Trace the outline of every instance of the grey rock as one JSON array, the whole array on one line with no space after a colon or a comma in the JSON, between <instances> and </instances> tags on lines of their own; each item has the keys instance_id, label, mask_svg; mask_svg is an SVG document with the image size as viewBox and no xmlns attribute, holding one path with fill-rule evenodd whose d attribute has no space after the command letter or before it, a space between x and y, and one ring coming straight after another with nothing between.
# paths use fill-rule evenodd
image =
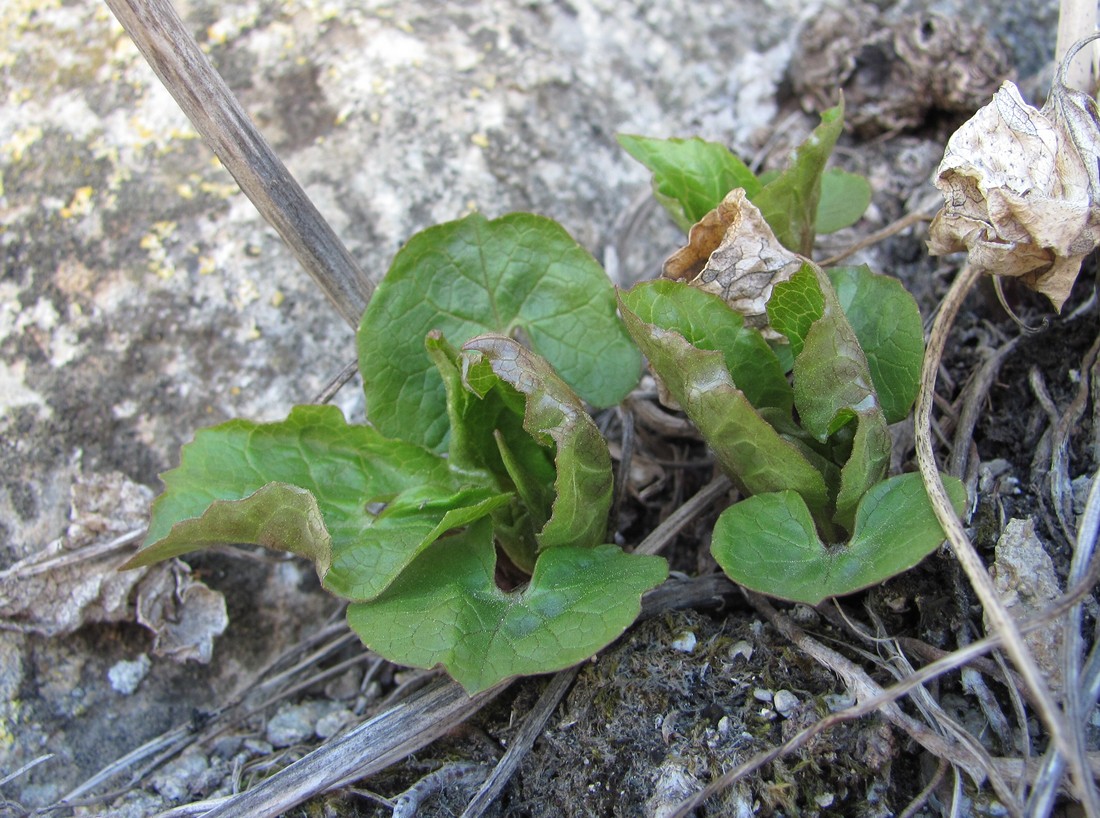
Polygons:
<instances>
[{"instance_id":1,"label":"grey rock","mask_svg":"<svg viewBox=\"0 0 1100 818\"><path fill-rule=\"evenodd\" d=\"M268 721L265 731L265 736L274 748L286 747L306 741L314 736L317 718L316 705L312 703L284 706Z\"/></svg>"},{"instance_id":2,"label":"grey rock","mask_svg":"<svg viewBox=\"0 0 1100 818\"><path fill-rule=\"evenodd\" d=\"M209 767L209 762L201 752L188 752L167 764L152 777L152 787L164 798L174 802L181 802L188 799L197 788L197 784L202 780Z\"/></svg>"},{"instance_id":3,"label":"grey rock","mask_svg":"<svg viewBox=\"0 0 1100 818\"><path fill-rule=\"evenodd\" d=\"M140 654L137 659L131 661L125 660L118 662L109 669L108 678L112 688L123 695L132 695L148 673L151 665L149 658L146 654Z\"/></svg>"},{"instance_id":4,"label":"grey rock","mask_svg":"<svg viewBox=\"0 0 1100 818\"><path fill-rule=\"evenodd\" d=\"M785 718L789 717L800 704L798 697L790 691L785 689L781 689L776 691L774 695L773 704L777 712Z\"/></svg>"}]
</instances>

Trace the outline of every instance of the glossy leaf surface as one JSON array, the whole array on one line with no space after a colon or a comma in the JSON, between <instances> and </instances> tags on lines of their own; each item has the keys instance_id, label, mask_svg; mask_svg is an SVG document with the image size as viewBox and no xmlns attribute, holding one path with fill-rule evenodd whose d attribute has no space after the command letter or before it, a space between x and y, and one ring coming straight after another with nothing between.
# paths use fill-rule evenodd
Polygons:
<instances>
[{"instance_id":1,"label":"glossy leaf surface","mask_svg":"<svg viewBox=\"0 0 1100 818\"><path fill-rule=\"evenodd\" d=\"M348 621L367 645L393 662L425 668L440 664L472 694L511 676L555 671L584 660L619 636L638 617L641 594L663 581L668 569L661 558L625 554L616 546L550 548L540 554L528 587L505 593L494 583L495 555L488 521L481 521L457 535L439 540L419 557L383 595L369 602L349 606Z\"/></svg>"},{"instance_id":2,"label":"glossy leaf surface","mask_svg":"<svg viewBox=\"0 0 1100 818\"><path fill-rule=\"evenodd\" d=\"M728 508L716 522L712 542L712 554L729 578L749 588L779 598L814 605L829 597L847 594L881 582L917 564L942 543L944 537L918 473L908 473L877 483L862 499L856 512L854 535L846 545L825 545L818 536L810 512L797 494L791 491L752 496ZM958 512L964 507L966 492L959 481L945 476L945 484Z\"/></svg>"},{"instance_id":3,"label":"glossy leaf surface","mask_svg":"<svg viewBox=\"0 0 1100 818\"><path fill-rule=\"evenodd\" d=\"M729 191L735 188L744 188L750 199L761 187L752 171L724 145L698 139L659 139L620 133L617 138L620 144L629 154L652 172L654 195L685 233L719 203Z\"/></svg>"},{"instance_id":4,"label":"glossy leaf surface","mask_svg":"<svg viewBox=\"0 0 1100 818\"><path fill-rule=\"evenodd\" d=\"M532 214L513 214L491 221L477 213L418 233L399 252L371 300L357 335L369 419L381 432L443 451L448 427L444 386L423 345L429 331L438 330L456 347L475 335L486 333L523 334L535 351L546 358L565 381L584 399L597 406L610 406L621 400L638 381L641 360L616 317L614 290L600 266L558 223Z\"/></svg>"}]
</instances>

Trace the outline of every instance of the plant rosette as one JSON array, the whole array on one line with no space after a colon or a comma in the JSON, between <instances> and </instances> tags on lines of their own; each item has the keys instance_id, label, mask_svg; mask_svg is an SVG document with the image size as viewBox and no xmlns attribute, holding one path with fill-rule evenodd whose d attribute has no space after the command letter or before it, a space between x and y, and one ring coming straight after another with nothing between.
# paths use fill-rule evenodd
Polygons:
<instances>
[{"instance_id":1,"label":"plant rosette","mask_svg":"<svg viewBox=\"0 0 1100 818\"><path fill-rule=\"evenodd\" d=\"M662 278L620 293L620 308L627 328L671 398L700 430L720 465L746 497L723 512L714 528L711 550L718 563L732 580L770 596L812 604L874 585L917 564L945 539L918 473L887 477L891 442L887 425L907 418L917 393L923 350L922 324L916 303L897 280L857 267L821 268L808 259L820 222L832 230L857 221L869 201L869 190L852 175L824 169L842 126L843 105L824 113L821 124L795 152L789 168L762 181L723 146L700 141L620 137L625 148L653 171L656 196L680 224L691 224L687 245L667 260ZM960 481L947 477L945 481L958 511L966 497ZM727 194L721 185L731 181L738 186Z\"/></svg>"},{"instance_id":2,"label":"plant rosette","mask_svg":"<svg viewBox=\"0 0 1100 818\"><path fill-rule=\"evenodd\" d=\"M365 313L358 337L370 425L349 424L335 406L298 406L282 422L262 424L237 419L200 432L182 451L180 467L164 474L165 492L154 504L146 543L128 565L135 568L221 542L254 544L298 554L312 561L325 589L350 602L347 621L368 646L394 663L427 668L440 664L472 694L513 676L555 671L584 660L619 636L638 617L641 595L667 578L667 564L661 558L629 554L604 542L613 490L609 451L577 392L599 406L615 404L637 383L641 359L615 314L615 293L599 266L556 222L520 213L489 221L477 214L418 233L398 254ZM509 336L519 333L530 342L531 350Z\"/></svg>"}]
</instances>

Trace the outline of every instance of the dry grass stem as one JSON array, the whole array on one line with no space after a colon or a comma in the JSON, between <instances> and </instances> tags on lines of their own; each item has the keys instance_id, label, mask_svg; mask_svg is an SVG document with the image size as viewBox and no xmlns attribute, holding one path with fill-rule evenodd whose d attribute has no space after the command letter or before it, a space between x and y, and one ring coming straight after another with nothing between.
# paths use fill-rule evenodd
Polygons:
<instances>
[{"instance_id":1,"label":"dry grass stem","mask_svg":"<svg viewBox=\"0 0 1100 818\"><path fill-rule=\"evenodd\" d=\"M931 332L922 370L921 384L915 412L917 461L937 517L946 534L951 548L982 604L993 632L1004 637L1006 650L1033 695L1037 712L1058 751L1066 756L1076 785L1082 793L1094 787L1076 750L1076 743L1041 673L1021 637L1018 627L1008 614L996 593L991 579L969 539L948 498L936 464L931 441L932 409L936 372L939 367L947 337L963 301L983 272L977 267L967 263L959 273L942 302Z\"/></svg>"},{"instance_id":2,"label":"dry grass stem","mask_svg":"<svg viewBox=\"0 0 1100 818\"><path fill-rule=\"evenodd\" d=\"M199 133L266 220L275 228L304 268L353 330L357 326L374 288L334 232L246 114L221 76L217 73L169 0L107 0L107 5Z\"/></svg>"},{"instance_id":3,"label":"dry grass stem","mask_svg":"<svg viewBox=\"0 0 1100 818\"><path fill-rule=\"evenodd\" d=\"M541 733L550 717L566 694L579 671L579 665L559 672L554 675L525 719L523 724L506 752L487 779L462 813L461 818L479 818L498 796L533 745L535 740Z\"/></svg>"},{"instance_id":4,"label":"dry grass stem","mask_svg":"<svg viewBox=\"0 0 1100 818\"><path fill-rule=\"evenodd\" d=\"M974 432L990 390L1000 371L1001 367L1015 349L1019 339L1017 337L1000 346L980 366L965 388L961 396L961 407L958 413L947 471L953 476L962 477L966 471L967 461Z\"/></svg>"},{"instance_id":5,"label":"dry grass stem","mask_svg":"<svg viewBox=\"0 0 1100 818\"><path fill-rule=\"evenodd\" d=\"M732 487L731 481L724 475L718 475L652 531L633 551L639 554L656 554L663 550L682 529L700 513L705 510L716 500L728 492Z\"/></svg>"},{"instance_id":6,"label":"dry grass stem","mask_svg":"<svg viewBox=\"0 0 1100 818\"><path fill-rule=\"evenodd\" d=\"M931 216L923 212L913 212L905 215L877 231L873 232L844 250L817 263L822 267L827 267L837 264L858 252L874 245L915 225L932 221Z\"/></svg>"}]
</instances>

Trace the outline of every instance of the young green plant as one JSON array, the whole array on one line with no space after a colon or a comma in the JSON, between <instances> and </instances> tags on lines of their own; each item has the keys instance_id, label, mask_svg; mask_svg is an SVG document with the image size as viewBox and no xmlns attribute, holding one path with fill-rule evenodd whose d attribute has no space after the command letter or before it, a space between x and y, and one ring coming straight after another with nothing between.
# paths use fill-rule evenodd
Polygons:
<instances>
[{"instance_id":1,"label":"young green plant","mask_svg":"<svg viewBox=\"0 0 1100 818\"><path fill-rule=\"evenodd\" d=\"M349 424L335 406L297 406L283 422L262 424L237 419L201 432L182 451L180 466L164 475L165 492L154 504L146 545L128 565L143 565L221 542L251 543L295 553L313 561L326 590L349 601L347 620L368 646L395 663L423 667L442 664L471 694L516 675L550 672L584 660L621 634L639 614L641 594L663 581L668 569L661 558L628 554L604 541L613 491L609 451L577 393L596 406L616 404L638 381L641 359L616 316L615 292L598 264L558 224L536 216L516 213L491 222L476 214L419 233L399 252L364 316L357 336L370 425Z\"/></svg>"},{"instance_id":2,"label":"young green plant","mask_svg":"<svg viewBox=\"0 0 1100 818\"><path fill-rule=\"evenodd\" d=\"M915 302L897 281L858 266L823 270L809 259L819 223L836 230L858 220L869 200L869 189L858 176L823 169L842 128L843 107L839 106L824 113L821 124L796 151L788 169L764 182L724 147L699 140L660 140L629 136L619 138L626 149L653 171L655 194L678 223L691 225L688 245L667 261L664 279L643 283L619 296L625 324L674 401L696 425L745 498L722 513L712 534L712 554L731 579L768 595L812 604L873 585L915 565L944 540L918 473L887 477L891 442L887 425L906 418L916 396L923 349L922 325ZM960 482L946 479L958 508L965 499Z\"/></svg>"}]
</instances>

